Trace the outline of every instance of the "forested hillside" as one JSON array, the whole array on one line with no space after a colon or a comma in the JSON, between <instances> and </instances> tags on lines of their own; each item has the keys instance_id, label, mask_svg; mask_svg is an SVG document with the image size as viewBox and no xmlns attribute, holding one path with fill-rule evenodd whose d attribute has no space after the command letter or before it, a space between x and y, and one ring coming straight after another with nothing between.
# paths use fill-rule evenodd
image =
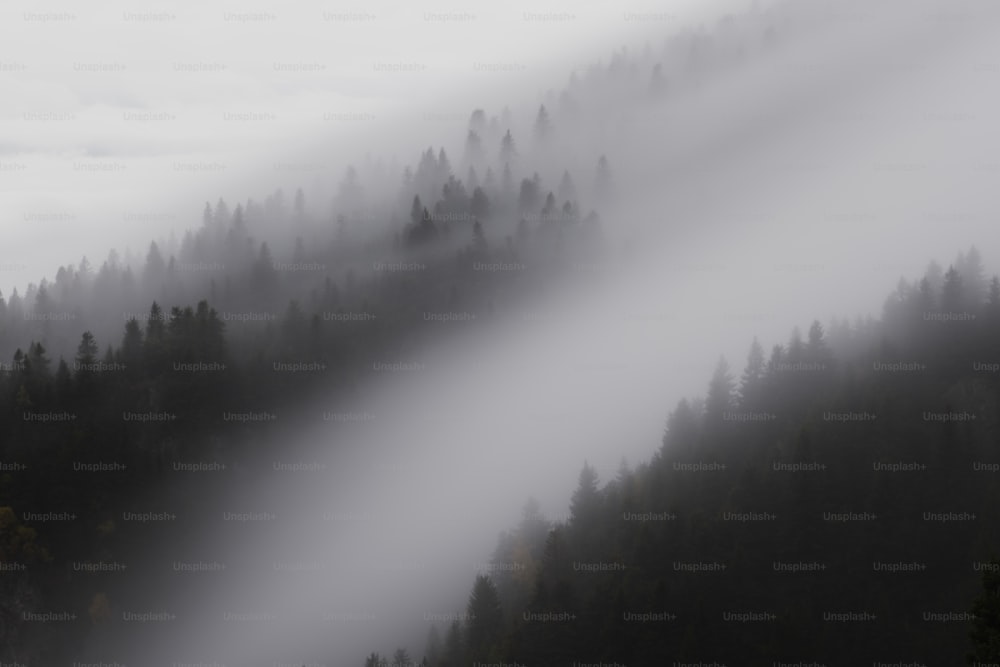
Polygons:
<instances>
[{"instance_id":1,"label":"forested hillside","mask_svg":"<svg viewBox=\"0 0 1000 667\"><path fill-rule=\"evenodd\" d=\"M112 618L116 584L95 577L103 562L141 560L145 547L125 518L134 508L197 508L213 491L177 484L177 465L238 466L278 422L289 423L299 405L316 395L348 396L383 365L409 365L422 344L439 336L442 322L461 327L483 326L494 314L515 314L520 298L614 260L621 240L606 230L601 213L615 205L617 192L613 162L601 151L586 153L573 143L580 133L600 133L615 113L608 99L656 106L774 46L777 32L803 27L803 18L779 9L732 15L711 29L684 30L637 54L624 50L578 74L528 112L474 110L459 135L461 150L454 162L443 147L427 147L410 166L368 157L310 196L300 187L290 196L280 189L258 201L205 203L199 225L151 242L139 256L113 249L98 267L85 258L0 299L0 508L3 524L2 562L14 576L0 578L0 658L49 662L73 656L82 639ZM41 622L31 614L74 609L72 618ZM157 538L183 540L183 529L168 530Z\"/></svg>"},{"instance_id":2,"label":"forested hillside","mask_svg":"<svg viewBox=\"0 0 1000 667\"><path fill-rule=\"evenodd\" d=\"M53 632L43 625L37 638L22 636L32 625L17 617L40 607L78 609L96 606L99 620L105 592L75 566L107 559L139 559L143 548L120 529L123 516L138 504L195 508L210 490L173 498L177 466L196 460L212 465L240 464L276 423L288 424L302 418L300 405L316 395L350 397L355 386L376 375L419 366L415 350L446 328L484 326L496 312L495 299L515 304L519 294L575 273L570 257L594 263L602 254L597 220L543 219L515 242L491 245L478 221L466 226L463 241L453 240L454 252L428 257L403 250L375 265L388 267L377 280L349 281L341 290L328 277L322 291L314 290L307 305L293 299L279 316L267 304L275 269L265 257L251 267L251 290L239 291L248 301L241 307L218 311L214 300L200 299L195 306L162 306L154 301L148 311L129 316L116 340L99 342L89 330L81 333L74 356L51 358L44 338L16 349L0 377L2 447L0 451L0 503L5 521L3 560L18 568L16 577L4 578L5 646L44 645L41 636ZM437 227L425 210L409 230L437 235ZM85 623L68 623L71 635L86 633ZM239 210L230 220L229 235L240 229ZM522 263L526 255L541 263L541 271ZM72 651L73 641L60 641L60 650Z\"/></svg>"},{"instance_id":3,"label":"forested hillside","mask_svg":"<svg viewBox=\"0 0 1000 667\"><path fill-rule=\"evenodd\" d=\"M608 664L839 664L961 664L969 650L980 663L997 660L995 596L976 601L984 573L993 596L1000 534L995 474L1000 470L1000 280L987 280L974 247L944 271L935 263L917 283L902 281L887 301L882 320L813 322L804 338L796 328L787 342L766 349L754 338L741 374L721 360L703 399L682 400L670 414L661 446L654 459L631 468L624 462L616 477L601 484L592 468L584 463L567 521L550 523L530 501L520 524L501 539L489 571L477 575L467 606L449 627L434 628L420 656L431 666L491 663L535 665ZM384 664L378 653L368 657L367 665ZM975 648L968 637L977 628Z\"/></svg>"},{"instance_id":4,"label":"forested hillside","mask_svg":"<svg viewBox=\"0 0 1000 667\"><path fill-rule=\"evenodd\" d=\"M335 154L336 176L250 198L230 196L192 206L190 227L152 230L138 253L112 248L98 265L85 257L36 282L0 295L0 662L25 665L86 664L81 655L146 648L124 615L164 590L188 595L182 614L201 604L192 594L204 581L147 566L166 546L202 548L198 530L230 535L200 515L273 463L296 428L308 438L317 421L348 422L366 418L345 406L392 373L421 368L421 354L433 345L520 316L523 304L567 286L578 295L628 265L635 246L669 243L680 257L711 210L696 220L669 205L704 198L741 200L742 193L701 185L682 198L656 196L692 185L675 171L709 172L747 151L743 136L769 142L768 122L784 123L787 98L735 122L717 107L762 95L754 86L821 81L826 65L796 63L791 46L821 38L837 23L861 23L856 15L814 16L783 0L668 35L575 72L524 107L463 110L446 146L417 137L406 159ZM604 481L584 462L568 519L553 522L529 499L521 523L501 535L492 562L470 579L469 603L448 624L429 628L426 646L401 648L391 635L367 657L367 667L490 665L832 664L958 664L969 650L978 662L1000 662L996 472L1000 472L1000 286L972 247L945 269L933 262L918 282L901 280L879 319L816 321L781 344L753 339L743 365L721 360L704 396L675 405L656 455ZM800 78L769 80L753 69L751 85L733 85L734 72L764 64ZM259 636L293 645L300 627L287 620ZM360 458L375 487L391 465ZM675 140L680 147L662 170L650 156ZM355 444L333 428L324 432L329 451ZM926 115L938 125L965 117L947 110ZM622 294L622 300L661 299L654 284L642 295ZM722 280L709 262L693 282ZM830 210L825 224L865 215ZM678 359L697 352L664 340ZM797 168L752 166L784 177ZM434 474L463 476L443 461ZM233 471L223 483L199 473ZM255 589L256 573L232 586ZM874 171L910 171L889 161ZM737 224L757 224L750 206ZM821 293L815 298L817 318L826 315ZM582 461L565 460L570 480ZM329 647L335 659L356 648ZM622 402L637 388L620 386ZM443 404L434 417L452 418Z\"/></svg>"}]
</instances>

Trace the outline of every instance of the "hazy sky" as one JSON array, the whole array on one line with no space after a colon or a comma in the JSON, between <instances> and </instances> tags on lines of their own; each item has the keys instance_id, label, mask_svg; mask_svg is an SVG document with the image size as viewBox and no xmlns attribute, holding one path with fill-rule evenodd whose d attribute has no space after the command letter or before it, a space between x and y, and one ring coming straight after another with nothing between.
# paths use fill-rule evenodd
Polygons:
<instances>
[{"instance_id":1,"label":"hazy sky","mask_svg":"<svg viewBox=\"0 0 1000 667\"><path fill-rule=\"evenodd\" d=\"M624 44L640 45L648 34L658 40L699 16L713 17L721 5L743 8L749 3L631 0L622 3L516 2L270 2L78 3L13 1L0 8L0 183L0 288L8 295L12 286L52 277L58 264L77 263L84 254L98 267L112 246L143 254L150 239L198 225L203 200L259 198L276 187L339 180L344 163L369 150L377 157L413 162L417 147L459 141L472 108L535 103L547 89L564 85L572 69L603 59Z\"/></svg>"}]
</instances>

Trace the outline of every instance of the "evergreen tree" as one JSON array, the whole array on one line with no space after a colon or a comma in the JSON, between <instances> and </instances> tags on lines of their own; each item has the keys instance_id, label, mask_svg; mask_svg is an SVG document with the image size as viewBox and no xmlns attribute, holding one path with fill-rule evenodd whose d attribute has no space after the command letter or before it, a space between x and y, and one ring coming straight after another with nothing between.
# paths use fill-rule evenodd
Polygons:
<instances>
[{"instance_id":1,"label":"evergreen tree","mask_svg":"<svg viewBox=\"0 0 1000 667\"><path fill-rule=\"evenodd\" d=\"M961 276L969 307L977 307L982 304L986 296L987 283L980 253L976 247L972 246L964 255L960 253L955 263L956 272Z\"/></svg>"},{"instance_id":2,"label":"evergreen tree","mask_svg":"<svg viewBox=\"0 0 1000 667\"><path fill-rule=\"evenodd\" d=\"M487 196L481 187L475 187L470 203L470 213L475 217L479 219L487 219L490 213L489 206L489 201Z\"/></svg>"},{"instance_id":3,"label":"evergreen tree","mask_svg":"<svg viewBox=\"0 0 1000 667\"><path fill-rule=\"evenodd\" d=\"M94 373L93 366L96 362L99 349L92 332L86 331L81 335L81 340L78 346L75 359L76 377L77 381L82 383L87 382L93 377Z\"/></svg>"},{"instance_id":4,"label":"evergreen tree","mask_svg":"<svg viewBox=\"0 0 1000 667\"><path fill-rule=\"evenodd\" d=\"M507 165L517 157L517 152L514 140L509 129L508 129L502 139L500 153L500 162Z\"/></svg>"},{"instance_id":5,"label":"evergreen tree","mask_svg":"<svg viewBox=\"0 0 1000 667\"><path fill-rule=\"evenodd\" d=\"M540 106L535 122L534 129L535 139L537 143L543 143L549 138L551 131L551 120L544 104Z\"/></svg>"},{"instance_id":6,"label":"evergreen tree","mask_svg":"<svg viewBox=\"0 0 1000 667\"><path fill-rule=\"evenodd\" d=\"M158 288L166 272L166 265L157 243L152 242L146 257L146 262L143 277L143 279L148 289L153 289Z\"/></svg>"},{"instance_id":7,"label":"evergreen tree","mask_svg":"<svg viewBox=\"0 0 1000 667\"><path fill-rule=\"evenodd\" d=\"M499 597L495 586L489 576L479 575L476 579L467 606L467 644L470 660L474 662L487 662L495 659L498 643L503 631L503 615Z\"/></svg>"},{"instance_id":8,"label":"evergreen tree","mask_svg":"<svg viewBox=\"0 0 1000 667\"><path fill-rule=\"evenodd\" d=\"M165 330L164 320L166 319L159 305L154 301L151 307L146 328L146 340L149 342L157 342L162 341Z\"/></svg>"},{"instance_id":9,"label":"evergreen tree","mask_svg":"<svg viewBox=\"0 0 1000 667\"><path fill-rule=\"evenodd\" d=\"M29 344L29 351L26 359L32 379L40 383L44 383L50 376L50 367L51 363L47 355L47 351L41 342L36 341Z\"/></svg>"},{"instance_id":10,"label":"evergreen tree","mask_svg":"<svg viewBox=\"0 0 1000 667\"><path fill-rule=\"evenodd\" d=\"M824 336L824 329L818 320L812 323L807 336L806 353L809 362L821 365L824 369L830 360L830 352Z\"/></svg>"},{"instance_id":11,"label":"evergreen tree","mask_svg":"<svg viewBox=\"0 0 1000 667\"><path fill-rule=\"evenodd\" d=\"M137 376L140 370L139 366L142 360L143 340L142 332L136 319L131 317L126 324L125 330L120 348L120 353L122 361L125 365L125 369L128 374L133 377Z\"/></svg>"},{"instance_id":12,"label":"evergreen tree","mask_svg":"<svg viewBox=\"0 0 1000 667\"><path fill-rule=\"evenodd\" d=\"M442 180L449 178L452 174L450 162L443 147L439 150L438 159L438 168L439 178Z\"/></svg>"},{"instance_id":13,"label":"evergreen tree","mask_svg":"<svg viewBox=\"0 0 1000 667\"><path fill-rule=\"evenodd\" d=\"M954 267L950 266L944 277L944 282L941 291L941 308L943 312L959 312L965 307L965 295L962 278Z\"/></svg>"},{"instance_id":14,"label":"evergreen tree","mask_svg":"<svg viewBox=\"0 0 1000 667\"><path fill-rule=\"evenodd\" d=\"M269 248L267 242L263 242L260 247L259 253L257 258L253 265L251 276L254 287L258 290L265 293L269 293L277 286L277 274L272 256Z\"/></svg>"},{"instance_id":15,"label":"evergreen tree","mask_svg":"<svg viewBox=\"0 0 1000 667\"><path fill-rule=\"evenodd\" d=\"M66 407L71 398L73 386L72 375L68 365L64 358L60 357L54 380L54 385L58 404L62 407Z\"/></svg>"},{"instance_id":16,"label":"evergreen tree","mask_svg":"<svg viewBox=\"0 0 1000 667\"><path fill-rule=\"evenodd\" d=\"M595 514L600 502L600 496L598 488L598 477L595 469L585 462L578 478L578 485L572 496L570 509L571 525L580 526Z\"/></svg>"},{"instance_id":17,"label":"evergreen tree","mask_svg":"<svg viewBox=\"0 0 1000 667\"><path fill-rule=\"evenodd\" d=\"M734 395L735 385L728 364L721 356L710 382L705 404L706 412L706 422L713 424L718 424L722 422L724 413L730 411L734 404Z\"/></svg>"},{"instance_id":18,"label":"evergreen tree","mask_svg":"<svg viewBox=\"0 0 1000 667\"><path fill-rule=\"evenodd\" d=\"M220 197L215 207L213 215L213 220L219 229L224 229L229 224L231 215L229 208L225 201Z\"/></svg>"},{"instance_id":19,"label":"evergreen tree","mask_svg":"<svg viewBox=\"0 0 1000 667\"><path fill-rule=\"evenodd\" d=\"M745 407L752 407L759 394L765 371L765 362L763 348L755 336L748 353L746 366L741 379L739 391L740 403Z\"/></svg>"}]
</instances>

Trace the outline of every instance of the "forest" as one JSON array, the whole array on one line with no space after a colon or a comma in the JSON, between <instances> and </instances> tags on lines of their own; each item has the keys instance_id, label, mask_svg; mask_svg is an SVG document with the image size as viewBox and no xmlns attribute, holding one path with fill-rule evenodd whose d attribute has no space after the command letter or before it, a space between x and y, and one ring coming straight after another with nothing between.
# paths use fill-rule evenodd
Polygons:
<instances>
[{"instance_id":1,"label":"forest","mask_svg":"<svg viewBox=\"0 0 1000 667\"><path fill-rule=\"evenodd\" d=\"M74 353L54 359L49 353L77 322L76 317L41 318L73 303L93 303L107 310L90 316L106 323L121 319L113 314L116 305L133 299L130 269L117 270L106 263L95 278L78 269L64 292L61 271L51 298L45 285L38 288L32 309L24 312L20 297L0 304L4 343L21 334L25 326L39 325L40 336L15 348L0 377L2 450L3 560L17 566L18 576L3 578L5 659L25 659L17 646L32 646L46 658L56 645L69 656L87 628L83 623L70 624L59 642L43 640L52 630L33 630L20 614L35 607L86 608L95 624L110 614L108 590L94 590L93 577L78 572L74 564L137 559L144 549L127 526L128 509L143 501L193 510L214 492L208 488L179 493L175 474L194 458L213 466L243 460L266 440L273 422L316 419L300 406L313 395L351 396L358 384L382 371L414 364L413 348L439 334L441 322L464 327L483 326L519 294L578 274L573 262L599 259L603 251L597 214L578 220L567 201L564 216L556 216L551 192L543 203L526 194L525 213L538 209L536 224L520 219L517 238L491 244L479 219L470 216L462 226L433 217L414 195L412 221L403 228L402 241L373 258L363 279L347 269L342 287L333 280L284 271L262 242L257 253L224 262L242 269L218 291L213 283L196 305L162 305L154 300L145 312L128 312L117 336L101 344L90 330L80 331ZM192 246L214 253L250 246L240 206L229 214L221 202L206 218ZM154 242L147 258L143 280L154 285L172 285L175 262L164 265ZM339 263L341 254L364 252L345 241L330 251ZM291 262L298 266L317 261L299 245ZM302 302L293 298L278 307L288 294L303 294ZM463 212L476 203L465 198Z\"/></svg>"},{"instance_id":2,"label":"forest","mask_svg":"<svg viewBox=\"0 0 1000 667\"><path fill-rule=\"evenodd\" d=\"M912 664L988 664L1000 658L998 527L995 442L1000 428L1000 278L986 278L977 248L970 248L944 270L934 262L917 282L902 281L887 299L881 320L813 322L804 338L799 329L768 351L754 338L740 374L721 358L703 397L681 401L669 415L660 449L651 460L631 467L624 460L616 477L601 483L592 467L584 462L567 521L549 522L529 499L521 522L499 540L490 569L473 580L467 606L449 626L431 627L425 647L370 654L364 666L415 664L438 666L473 664L569 665L574 664L677 664Z\"/></svg>"},{"instance_id":3,"label":"forest","mask_svg":"<svg viewBox=\"0 0 1000 667\"><path fill-rule=\"evenodd\" d=\"M253 479L254 464L283 455L288 431L357 414L335 411L361 397L371 381L421 366L426 348L525 317L525 305L565 288L583 294L660 237L681 238L697 226L677 211L644 210L636 195L667 188L615 144L622 127L658 128L657 114L778 50L826 30L824 21L779 2L772 9L727 15L711 28L680 31L643 50L620 49L523 110L474 108L454 133L455 145L427 145L408 165L369 155L348 165L331 182L192 206L192 227L152 239L139 255L112 249L98 267L85 257L0 300L0 662L25 665L69 664L128 624L128 610L147 590L181 588L167 573L145 569L167 545L196 545L201 511L222 506L232 488L199 473L224 470L236 481ZM996 445L1000 432L1000 285L974 246L896 286L877 317L816 319L781 341L759 340L746 321L737 326L749 345L745 360L720 359L704 390L663 409L665 428L648 461L622 461L616 475L603 480L589 460L559 460L578 480L565 518L550 519L527 493L521 520L501 533L488 564L452 578L468 595L447 621L409 623L427 641L415 646L388 634L372 644L357 667L532 665L940 665L1000 663L1000 555ZM816 318L828 317L823 294L816 294ZM338 646L330 645L330 664L342 664ZM694 353L662 341L678 358Z\"/></svg>"}]
</instances>

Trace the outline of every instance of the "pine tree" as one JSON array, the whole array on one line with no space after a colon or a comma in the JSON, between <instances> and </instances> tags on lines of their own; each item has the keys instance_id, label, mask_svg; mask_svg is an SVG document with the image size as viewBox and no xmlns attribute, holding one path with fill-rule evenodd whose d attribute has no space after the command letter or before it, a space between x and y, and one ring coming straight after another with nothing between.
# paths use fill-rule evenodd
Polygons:
<instances>
[{"instance_id":1,"label":"pine tree","mask_svg":"<svg viewBox=\"0 0 1000 667\"><path fill-rule=\"evenodd\" d=\"M821 365L821 370L825 369L830 360L830 351L826 343L824 330L818 319L811 324L807 337L806 350L806 355L809 362Z\"/></svg>"},{"instance_id":2,"label":"pine tree","mask_svg":"<svg viewBox=\"0 0 1000 667\"><path fill-rule=\"evenodd\" d=\"M976 247L972 246L967 253L959 255L955 263L955 268L962 279L968 302L968 307L975 308L982 304L986 295L987 283L980 253Z\"/></svg>"},{"instance_id":3,"label":"pine tree","mask_svg":"<svg viewBox=\"0 0 1000 667\"><path fill-rule=\"evenodd\" d=\"M962 277L954 267L950 266L944 277L944 282L941 291L941 308L943 312L959 312L965 307L964 298L965 294Z\"/></svg>"},{"instance_id":4,"label":"pine tree","mask_svg":"<svg viewBox=\"0 0 1000 667\"><path fill-rule=\"evenodd\" d=\"M748 354L746 366L741 379L739 391L740 404L746 407L752 407L759 394L765 371L765 360L763 350L756 336L754 338Z\"/></svg>"},{"instance_id":5,"label":"pine tree","mask_svg":"<svg viewBox=\"0 0 1000 667\"><path fill-rule=\"evenodd\" d=\"M497 589L490 578L485 575L477 575L467 606L467 643L470 659L474 662L484 662L492 660L503 631L503 614Z\"/></svg>"},{"instance_id":6,"label":"pine tree","mask_svg":"<svg viewBox=\"0 0 1000 667\"><path fill-rule=\"evenodd\" d=\"M543 143L549 138L551 131L551 120L544 104L540 106L535 122L534 131L535 139L537 143Z\"/></svg>"},{"instance_id":7,"label":"pine tree","mask_svg":"<svg viewBox=\"0 0 1000 667\"><path fill-rule=\"evenodd\" d=\"M50 367L51 363L47 355L47 351L41 342L35 341L30 344L27 359L31 377L34 381L40 384L48 380L50 376Z\"/></svg>"},{"instance_id":8,"label":"pine tree","mask_svg":"<svg viewBox=\"0 0 1000 667\"><path fill-rule=\"evenodd\" d=\"M487 219L490 213L489 200L487 196L481 187L476 187L473 192L470 202L470 213L475 217L479 219Z\"/></svg>"},{"instance_id":9,"label":"pine tree","mask_svg":"<svg viewBox=\"0 0 1000 667\"><path fill-rule=\"evenodd\" d=\"M437 165L439 182L448 179L452 174L450 162L443 147L439 151Z\"/></svg>"},{"instance_id":10,"label":"pine tree","mask_svg":"<svg viewBox=\"0 0 1000 667\"><path fill-rule=\"evenodd\" d=\"M60 357L55 376L54 383L57 401L60 407L67 407L72 394L72 375L68 365L64 358Z\"/></svg>"},{"instance_id":11,"label":"pine tree","mask_svg":"<svg viewBox=\"0 0 1000 667\"><path fill-rule=\"evenodd\" d=\"M155 242L151 242L147 255L143 278L148 289L153 289L158 288L166 272L166 264L158 246Z\"/></svg>"},{"instance_id":12,"label":"pine tree","mask_svg":"<svg viewBox=\"0 0 1000 667\"><path fill-rule=\"evenodd\" d=\"M85 331L81 336L81 340L78 346L75 360L76 378L78 382L84 382L93 377L93 366L96 362L99 349L93 334L89 331Z\"/></svg>"},{"instance_id":13,"label":"pine tree","mask_svg":"<svg viewBox=\"0 0 1000 667\"><path fill-rule=\"evenodd\" d=\"M600 503L600 496L598 488L598 476L594 468L585 462L579 475L577 488L572 495L570 511L572 526L579 526L592 519Z\"/></svg>"},{"instance_id":14,"label":"pine tree","mask_svg":"<svg viewBox=\"0 0 1000 667\"><path fill-rule=\"evenodd\" d=\"M556 216L557 208L555 197L553 193L549 192L545 200L541 213L541 219L544 221L552 220Z\"/></svg>"},{"instance_id":15,"label":"pine tree","mask_svg":"<svg viewBox=\"0 0 1000 667\"><path fill-rule=\"evenodd\" d=\"M734 393L735 387L728 363L724 357L720 357L710 383L706 400L706 422L712 424L719 424L723 419L724 413L732 409L734 402Z\"/></svg>"},{"instance_id":16,"label":"pine tree","mask_svg":"<svg viewBox=\"0 0 1000 667\"><path fill-rule=\"evenodd\" d=\"M260 247L258 256L252 267L252 278L254 287L259 290L267 293L277 285L277 274L272 256L267 242L263 242Z\"/></svg>"},{"instance_id":17,"label":"pine tree","mask_svg":"<svg viewBox=\"0 0 1000 667\"><path fill-rule=\"evenodd\" d=\"M219 198L215 207L213 215L213 221L220 230L225 228L230 223L230 211L228 206L222 198Z\"/></svg>"},{"instance_id":18,"label":"pine tree","mask_svg":"<svg viewBox=\"0 0 1000 667\"><path fill-rule=\"evenodd\" d=\"M700 413L687 399L681 399L674 410L668 417L660 452L661 457L671 454L673 450L689 450L698 444L701 434Z\"/></svg>"},{"instance_id":19,"label":"pine tree","mask_svg":"<svg viewBox=\"0 0 1000 667\"><path fill-rule=\"evenodd\" d=\"M159 305L154 301L151 307L149 317L146 328L146 337L147 341L162 341L165 329L164 320L165 318Z\"/></svg>"},{"instance_id":20,"label":"pine tree","mask_svg":"<svg viewBox=\"0 0 1000 667\"><path fill-rule=\"evenodd\" d=\"M500 158L501 163L508 164L516 158L517 152L514 140L509 129L508 129L501 141Z\"/></svg>"}]
</instances>

